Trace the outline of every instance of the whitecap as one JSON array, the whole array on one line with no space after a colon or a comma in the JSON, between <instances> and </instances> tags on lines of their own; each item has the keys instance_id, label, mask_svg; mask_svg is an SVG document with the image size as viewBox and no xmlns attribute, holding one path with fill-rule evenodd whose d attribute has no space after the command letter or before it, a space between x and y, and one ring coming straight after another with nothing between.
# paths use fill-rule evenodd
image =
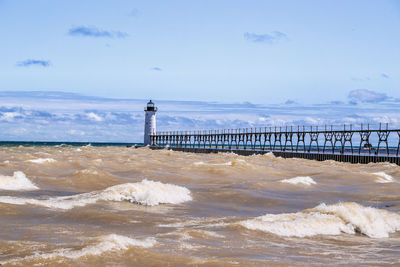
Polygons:
<instances>
[{"instance_id":1,"label":"whitecap","mask_svg":"<svg viewBox=\"0 0 400 267\"><path fill-rule=\"evenodd\" d=\"M377 173L372 173L372 174L377 176L377 179L374 181L377 183L389 183L393 182L393 177L389 175L384 172L375 172Z\"/></svg>"},{"instance_id":2,"label":"whitecap","mask_svg":"<svg viewBox=\"0 0 400 267\"><path fill-rule=\"evenodd\" d=\"M76 207L80 207L95 203L98 201L128 201L130 202L148 206L155 206L161 204L178 204L183 202L192 200L190 192L187 188L171 184L166 184L145 179L142 182L121 184L110 187L100 191L96 191L69 196L57 197L53 197L46 199L41 199L25 198L6 196L0 196L0 202L4 203L20 205L28 204L41 206L49 208L62 209L67 210Z\"/></svg>"},{"instance_id":3,"label":"whitecap","mask_svg":"<svg viewBox=\"0 0 400 267\"><path fill-rule=\"evenodd\" d=\"M35 164L51 163L56 162L56 160L52 158L40 158L36 159L27 160L28 162L37 163Z\"/></svg>"},{"instance_id":4,"label":"whitecap","mask_svg":"<svg viewBox=\"0 0 400 267\"><path fill-rule=\"evenodd\" d=\"M283 183L287 183L291 184L296 185L300 184L308 186L315 184L317 183L310 177L308 176L299 176L289 179L284 179L280 181Z\"/></svg>"},{"instance_id":5,"label":"whitecap","mask_svg":"<svg viewBox=\"0 0 400 267\"><path fill-rule=\"evenodd\" d=\"M99 172L97 170L91 169L81 169L83 170L79 170L74 173L76 175L82 174L85 175L99 175Z\"/></svg>"},{"instance_id":6,"label":"whitecap","mask_svg":"<svg viewBox=\"0 0 400 267\"><path fill-rule=\"evenodd\" d=\"M209 165L216 166L232 166L233 164L233 162L232 161L228 161L230 162L218 163L211 164Z\"/></svg>"},{"instance_id":7,"label":"whitecap","mask_svg":"<svg viewBox=\"0 0 400 267\"><path fill-rule=\"evenodd\" d=\"M80 258L84 256L95 255L100 255L106 252L126 250L133 246L138 247L149 248L153 246L158 242L153 238L147 238L143 240L134 239L126 236L115 234L110 234L95 238L92 240L94 244L86 246L81 249L77 250L73 250L68 248L59 249L48 253L40 253L22 258L13 259L8 261L3 262L0 264L13 263L26 260L31 260L39 258L44 259L49 259L53 258L62 257L71 259L75 259Z\"/></svg>"},{"instance_id":8,"label":"whitecap","mask_svg":"<svg viewBox=\"0 0 400 267\"><path fill-rule=\"evenodd\" d=\"M198 166L204 165L215 166L232 166L234 164L233 161L230 161L222 163L207 163L200 161L198 162L194 162L193 165Z\"/></svg>"},{"instance_id":9,"label":"whitecap","mask_svg":"<svg viewBox=\"0 0 400 267\"><path fill-rule=\"evenodd\" d=\"M40 189L30 181L23 172L19 171L17 171L13 173L13 176L10 176L0 175L0 189L5 190L33 190Z\"/></svg>"},{"instance_id":10,"label":"whitecap","mask_svg":"<svg viewBox=\"0 0 400 267\"><path fill-rule=\"evenodd\" d=\"M292 237L302 237L318 235L338 235L342 233L351 234L360 233L372 238L381 238L388 237L390 233L400 231L400 215L395 213L384 210L371 207L365 207L359 204L351 202L341 203L331 205L327 205L323 203L314 208L295 213L269 214L240 222L238 223L248 229L255 230L259 230L281 236Z\"/></svg>"}]
</instances>

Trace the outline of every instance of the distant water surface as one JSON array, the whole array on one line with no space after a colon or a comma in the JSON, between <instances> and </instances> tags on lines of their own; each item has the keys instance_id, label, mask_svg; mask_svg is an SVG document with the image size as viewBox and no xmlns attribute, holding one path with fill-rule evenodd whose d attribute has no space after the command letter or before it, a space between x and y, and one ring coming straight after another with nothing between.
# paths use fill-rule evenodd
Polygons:
<instances>
[{"instance_id":1,"label":"distant water surface","mask_svg":"<svg viewBox=\"0 0 400 267\"><path fill-rule=\"evenodd\" d=\"M200 154L126 147L134 144L64 144L6 144L2 142L0 149L0 264L7 266L167 266L254 266L277 265L400 265L400 166L385 163L361 165L329 161L321 162L298 159L277 158L271 154L244 157L232 153Z\"/></svg>"}]
</instances>

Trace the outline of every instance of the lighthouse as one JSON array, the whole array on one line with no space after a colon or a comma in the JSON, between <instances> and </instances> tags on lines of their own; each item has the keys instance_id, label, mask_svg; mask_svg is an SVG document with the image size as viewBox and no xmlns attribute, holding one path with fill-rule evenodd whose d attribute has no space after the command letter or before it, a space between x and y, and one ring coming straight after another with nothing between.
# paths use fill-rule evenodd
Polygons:
<instances>
[{"instance_id":1,"label":"lighthouse","mask_svg":"<svg viewBox=\"0 0 400 267\"><path fill-rule=\"evenodd\" d=\"M144 145L153 145L151 138L151 135L156 133L156 113L157 109L151 99L147 104L146 108L144 109L145 113L145 118L144 137Z\"/></svg>"}]
</instances>

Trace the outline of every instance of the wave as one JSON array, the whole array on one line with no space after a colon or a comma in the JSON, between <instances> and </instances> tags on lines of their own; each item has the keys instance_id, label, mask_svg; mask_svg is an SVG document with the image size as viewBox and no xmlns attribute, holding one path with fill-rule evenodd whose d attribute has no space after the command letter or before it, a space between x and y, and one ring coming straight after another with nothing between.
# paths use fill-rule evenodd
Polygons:
<instances>
[{"instance_id":1,"label":"wave","mask_svg":"<svg viewBox=\"0 0 400 267\"><path fill-rule=\"evenodd\" d=\"M2 264L19 262L20 261L38 259L36 258L48 259L60 257L75 259L85 256L92 255L100 255L106 252L124 250L126 250L133 246L147 248L154 246L158 242L153 238L147 238L143 240L133 239L129 237L121 235L115 234L109 234L92 239L93 245L89 245L78 250L66 249L61 249L48 253L40 253L22 258L14 259L0 263Z\"/></svg>"},{"instance_id":2,"label":"wave","mask_svg":"<svg viewBox=\"0 0 400 267\"><path fill-rule=\"evenodd\" d=\"M223 163L207 163L200 161L201 162L196 162L192 164L196 166L203 165L218 166L232 166L234 164L233 161L231 161Z\"/></svg>"},{"instance_id":3,"label":"wave","mask_svg":"<svg viewBox=\"0 0 400 267\"><path fill-rule=\"evenodd\" d=\"M341 203L331 205L327 205L323 203L314 208L295 213L269 214L249 220L238 222L247 229L255 230L259 230L281 236L292 237L302 237L318 235L338 235L342 233L351 234L360 233L372 238L379 238L388 237L389 233L393 233L400 230L400 215L395 213L384 210L371 207L365 207L359 204L351 202Z\"/></svg>"},{"instance_id":4,"label":"wave","mask_svg":"<svg viewBox=\"0 0 400 267\"><path fill-rule=\"evenodd\" d=\"M202 161L192 163L194 164L192 165L199 166L203 165L214 166L232 166L245 165L249 165L245 160L241 159L234 159L232 160L227 162L219 163L206 163Z\"/></svg>"},{"instance_id":5,"label":"wave","mask_svg":"<svg viewBox=\"0 0 400 267\"><path fill-rule=\"evenodd\" d=\"M148 206L153 206L161 204L178 204L183 202L192 200L190 192L187 188L171 184L166 184L145 179L143 181L136 183L128 183L112 186L100 191L96 191L69 196L57 197L53 197L46 199L23 198L7 196L0 196L0 202L4 203L20 205L28 204L41 206L49 208L62 209L67 210L76 207L80 207L95 203L100 200L107 201L128 201L130 202Z\"/></svg>"},{"instance_id":6,"label":"wave","mask_svg":"<svg viewBox=\"0 0 400 267\"><path fill-rule=\"evenodd\" d=\"M389 183L393 182L393 177L389 175L384 172L375 172L377 173L372 173L372 174L377 176L377 180L376 178L375 182L380 183Z\"/></svg>"},{"instance_id":7,"label":"wave","mask_svg":"<svg viewBox=\"0 0 400 267\"><path fill-rule=\"evenodd\" d=\"M13 176L10 176L0 175L0 189L3 190L33 190L40 189L30 181L23 172L19 171L17 171L13 173Z\"/></svg>"},{"instance_id":8,"label":"wave","mask_svg":"<svg viewBox=\"0 0 400 267\"><path fill-rule=\"evenodd\" d=\"M86 175L101 176L99 175L106 176L104 175L112 176L109 173L104 171L100 172L94 169L83 169L75 172L74 175L75 176L81 177L82 175Z\"/></svg>"},{"instance_id":9,"label":"wave","mask_svg":"<svg viewBox=\"0 0 400 267\"><path fill-rule=\"evenodd\" d=\"M289 179L284 179L280 181L283 183L287 183L295 185L301 184L304 185L309 186L313 184L317 184L311 177L307 176L298 176L300 177L296 177Z\"/></svg>"},{"instance_id":10,"label":"wave","mask_svg":"<svg viewBox=\"0 0 400 267\"><path fill-rule=\"evenodd\" d=\"M39 159L35 159L27 160L28 162L40 164L47 163L51 163L56 162L56 160L52 158L37 158Z\"/></svg>"}]
</instances>

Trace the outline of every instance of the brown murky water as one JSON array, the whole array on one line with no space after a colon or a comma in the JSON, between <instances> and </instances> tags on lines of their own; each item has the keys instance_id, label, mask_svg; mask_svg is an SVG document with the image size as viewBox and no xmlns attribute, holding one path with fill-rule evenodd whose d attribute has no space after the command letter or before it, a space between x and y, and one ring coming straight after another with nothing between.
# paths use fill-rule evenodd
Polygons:
<instances>
[{"instance_id":1,"label":"brown murky water","mask_svg":"<svg viewBox=\"0 0 400 267\"><path fill-rule=\"evenodd\" d=\"M118 147L4 147L0 148L0 261L1 265L48 266L227 266L305 265L383 265L387 264L400 265L400 166L388 164L355 165L330 161L320 162L297 159L283 159L269 155L244 157L233 154L199 154Z\"/></svg>"}]
</instances>

